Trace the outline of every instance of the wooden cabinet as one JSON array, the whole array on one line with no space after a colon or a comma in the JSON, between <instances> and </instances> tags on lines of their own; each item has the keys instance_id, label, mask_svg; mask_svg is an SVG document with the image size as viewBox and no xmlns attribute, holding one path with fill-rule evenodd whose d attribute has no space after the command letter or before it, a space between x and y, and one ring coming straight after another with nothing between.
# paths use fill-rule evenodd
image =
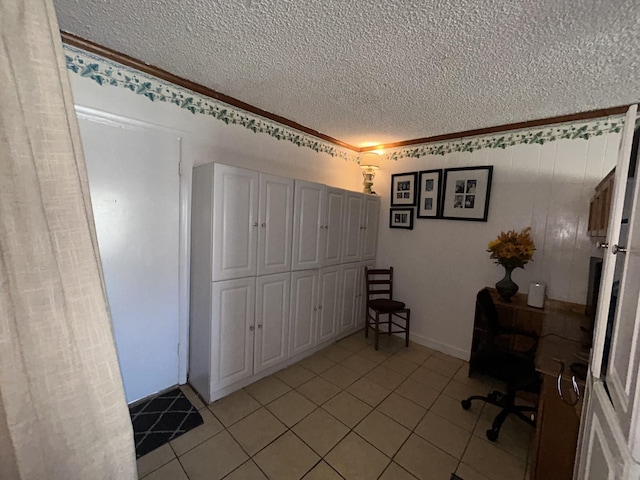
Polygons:
<instances>
[{"instance_id":1,"label":"wooden cabinet","mask_svg":"<svg viewBox=\"0 0 640 480\"><path fill-rule=\"evenodd\" d=\"M317 343L321 343L330 340L335 337L337 330L337 324L340 312L341 297L340 266L333 266L321 269L319 273L318 291L317 320Z\"/></svg>"},{"instance_id":2,"label":"wooden cabinet","mask_svg":"<svg viewBox=\"0 0 640 480\"><path fill-rule=\"evenodd\" d=\"M559 396L556 383L557 377L549 375L542 375L543 380L538 405L536 423L536 434L535 455L531 480L544 480L548 479L567 480L572 479L580 424L580 410L564 402ZM563 392L572 392L570 381L567 377L563 382Z\"/></svg>"},{"instance_id":3,"label":"wooden cabinet","mask_svg":"<svg viewBox=\"0 0 640 480\"><path fill-rule=\"evenodd\" d=\"M320 184L296 180L295 185L293 246L292 251L292 270L316 269L322 266L324 234L321 228L323 216L323 202L325 186Z\"/></svg>"},{"instance_id":4,"label":"wooden cabinet","mask_svg":"<svg viewBox=\"0 0 640 480\"><path fill-rule=\"evenodd\" d=\"M296 355L310 349L315 346L316 341L315 328L317 305L318 270L305 270L301 271L291 272L290 329L289 339L290 345L290 355Z\"/></svg>"},{"instance_id":5,"label":"wooden cabinet","mask_svg":"<svg viewBox=\"0 0 640 480\"><path fill-rule=\"evenodd\" d=\"M614 190L614 186L615 168L596 186L595 193L590 202L588 226L588 234L592 237L606 237L609 220L609 214L611 209L612 197Z\"/></svg>"},{"instance_id":6,"label":"wooden cabinet","mask_svg":"<svg viewBox=\"0 0 640 480\"><path fill-rule=\"evenodd\" d=\"M324 267L341 264L342 246L343 226L345 198L345 191L340 189L327 187L324 199L324 217L321 223L321 229L324 235L322 263Z\"/></svg>"},{"instance_id":7,"label":"wooden cabinet","mask_svg":"<svg viewBox=\"0 0 640 480\"><path fill-rule=\"evenodd\" d=\"M255 278L243 278L212 283L212 304L211 335L211 371L209 393L212 394L217 390L237 382L253 374L253 332L255 328L254 316L255 300Z\"/></svg>"},{"instance_id":8,"label":"wooden cabinet","mask_svg":"<svg viewBox=\"0 0 640 480\"><path fill-rule=\"evenodd\" d=\"M361 260L370 260L375 259L377 247L377 236L380 212L380 200L377 196L366 195L365 197L363 217L363 231L361 249Z\"/></svg>"},{"instance_id":9,"label":"wooden cabinet","mask_svg":"<svg viewBox=\"0 0 640 480\"><path fill-rule=\"evenodd\" d=\"M294 180L287 178L260 173L259 177L258 260L257 275L266 275L291 271L291 254L293 219L293 202Z\"/></svg>"}]
</instances>

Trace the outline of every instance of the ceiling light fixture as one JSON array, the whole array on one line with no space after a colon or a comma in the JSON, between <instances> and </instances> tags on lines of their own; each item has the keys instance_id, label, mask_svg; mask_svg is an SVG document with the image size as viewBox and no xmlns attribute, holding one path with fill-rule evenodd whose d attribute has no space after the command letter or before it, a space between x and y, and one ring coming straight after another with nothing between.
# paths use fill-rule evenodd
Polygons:
<instances>
[{"instance_id":1,"label":"ceiling light fixture","mask_svg":"<svg viewBox=\"0 0 640 480\"><path fill-rule=\"evenodd\" d=\"M363 171L362 172L364 181L363 182L363 193L370 194L375 193L371 189L376 170L379 170L380 155L376 152L363 152L360 157L360 167Z\"/></svg>"}]
</instances>

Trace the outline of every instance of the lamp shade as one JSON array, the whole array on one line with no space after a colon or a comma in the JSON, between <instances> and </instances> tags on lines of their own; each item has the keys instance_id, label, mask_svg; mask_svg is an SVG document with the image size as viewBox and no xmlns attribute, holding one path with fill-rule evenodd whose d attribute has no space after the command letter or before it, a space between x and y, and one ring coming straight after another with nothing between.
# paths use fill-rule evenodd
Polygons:
<instances>
[{"instance_id":1,"label":"lamp shade","mask_svg":"<svg viewBox=\"0 0 640 480\"><path fill-rule=\"evenodd\" d=\"M379 168L380 164L380 155L375 152L365 152L360 155L360 167L367 168Z\"/></svg>"}]
</instances>

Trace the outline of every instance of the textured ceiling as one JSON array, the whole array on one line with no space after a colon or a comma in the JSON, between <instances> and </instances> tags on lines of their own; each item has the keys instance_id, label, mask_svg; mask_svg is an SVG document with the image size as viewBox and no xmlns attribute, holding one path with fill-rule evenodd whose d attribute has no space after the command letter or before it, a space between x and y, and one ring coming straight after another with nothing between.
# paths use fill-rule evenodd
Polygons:
<instances>
[{"instance_id":1,"label":"textured ceiling","mask_svg":"<svg viewBox=\"0 0 640 480\"><path fill-rule=\"evenodd\" d=\"M387 0L152 0L55 0L60 28L356 146L398 141L624 105L640 101L640 2L636 0Z\"/></svg>"}]
</instances>

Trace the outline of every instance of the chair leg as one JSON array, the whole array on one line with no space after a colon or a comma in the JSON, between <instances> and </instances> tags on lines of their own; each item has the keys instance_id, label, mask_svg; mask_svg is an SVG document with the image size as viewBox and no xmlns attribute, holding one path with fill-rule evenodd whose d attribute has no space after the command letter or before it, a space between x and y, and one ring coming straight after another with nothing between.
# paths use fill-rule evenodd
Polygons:
<instances>
[{"instance_id":1,"label":"chair leg","mask_svg":"<svg viewBox=\"0 0 640 480\"><path fill-rule=\"evenodd\" d=\"M406 314L406 330L405 347L408 347L409 345L409 336L410 316L410 310L408 310Z\"/></svg>"},{"instance_id":2,"label":"chair leg","mask_svg":"<svg viewBox=\"0 0 640 480\"><path fill-rule=\"evenodd\" d=\"M374 347L376 351L378 350L379 342L379 314L376 310L375 322L374 333L375 338L374 343Z\"/></svg>"},{"instance_id":3,"label":"chair leg","mask_svg":"<svg viewBox=\"0 0 640 480\"><path fill-rule=\"evenodd\" d=\"M487 430L486 434L487 438L491 441L496 441L498 437L500 429L502 425L510 413L512 413L509 408L504 408L495 418L493 422L491 430Z\"/></svg>"},{"instance_id":4,"label":"chair leg","mask_svg":"<svg viewBox=\"0 0 640 480\"><path fill-rule=\"evenodd\" d=\"M368 338L369 333L370 321L370 314L368 310L367 308L367 310L365 320L365 338Z\"/></svg>"}]
</instances>

